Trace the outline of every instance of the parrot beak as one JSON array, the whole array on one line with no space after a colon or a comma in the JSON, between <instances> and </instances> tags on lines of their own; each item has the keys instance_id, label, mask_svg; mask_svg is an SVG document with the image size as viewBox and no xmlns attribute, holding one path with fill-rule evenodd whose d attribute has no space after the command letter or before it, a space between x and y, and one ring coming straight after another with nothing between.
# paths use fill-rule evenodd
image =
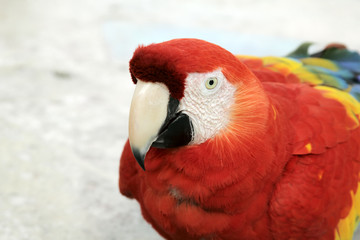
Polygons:
<instances>
[{"instance_id":1,"label":"parrot beak","mask_svg":"<svg viewBox=\"0 0 360 240\"><path fill-rule=\"evenodd\" d=\"M132 151L135 158L141 167L145 170L145 157L150 147L161 148L173 148L186 145L192 140L193 130L191 122L188 116L184 113L178 112L179 100L171 97L168 89L164 84L160 83L146 82L138 80L134 93L130 109L129 124L129 140Z\"/></svg>"}]
</instances>

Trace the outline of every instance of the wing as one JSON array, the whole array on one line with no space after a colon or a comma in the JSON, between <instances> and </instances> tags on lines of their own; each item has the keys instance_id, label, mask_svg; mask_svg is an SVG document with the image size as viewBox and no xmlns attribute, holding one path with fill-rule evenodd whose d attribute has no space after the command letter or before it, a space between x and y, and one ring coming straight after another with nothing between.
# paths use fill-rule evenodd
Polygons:
<instances>
[{"instance_id":1,"label":"wing","mask_svg":"<svg viewBox=\"0 0 360 240\"><path fill-rule=\"evenodd\" d=\"M333 44L329 45L322 51L311 55L308 54L309 43L304 43L297 49L286 57L268 57L236 56L247 65L262 82L300 83L306 83L312 86L326 86L336 88L348 92L360 101L360 86L356 83L360 83L360 55L356 52L348 50L342 45L337 45Z\"/></svg>"},{"instance_id":2,"label":"wing","mask_svg":"<svg viewBox=\"0 0 360 240\"><path fill-rule=\"evenodd\" d=\"M341 103L336 97L339 90L330 93L326 90L314 88L299 84L290 85L265 83L264 88L269 92L278 115L287 114L294 129L291 146L293 156L288 163L281 178L276 187L271 203L270 215L272 220L272 229L277 239L334 239L336 233L343 239L351 239L360 215L360 195L358 189L360 177L360 131L357 115L353 113L358 110L359 104L352 106L350 100L356 101L348 92ZM278 106L280 102L288 101L288 109L282 109Z\"/></svg>"},{"instance_id":3,"label":"wing","mask_svg":"<svg viewBox=\"0 0 360 240\"><path fill-rule=\"evenodd\" d=\"M330 149L325 154L309 155L295 155L288 164L281 180L277 185L270 206L271 227L274 234L275 239L334 239L351 240L356 227L359 222L360 210L359 166L357 153L353 151L352 145L346 145L342 144L335 148Z\"/></svg>"},{"instance_id":4,"label":"wing","mask_svg":"<svg viewBox=\"0 0 360 240\"><path fill-rule=\"evenodd\" d=\"M266 65L266 70L283 76L280 82L285 84L273 83L278 82L263 78L264 86L273 102L288 102L288 108L284 110L278 107L279 114L287 114L294 129L293 143L291 143L293 156L288 163L281 179L278 183L274 192L270 208L270 216L272 220L272 230L277 239L351 239L360 218L360 150L360 130L359 126L360 106L355 94L357 73L353 68L347 68L334 61L315 57L311 57L298 60L284 58L282 62ZM298 82L307 84L289 84Z\"/></svg>"}]
</instances>

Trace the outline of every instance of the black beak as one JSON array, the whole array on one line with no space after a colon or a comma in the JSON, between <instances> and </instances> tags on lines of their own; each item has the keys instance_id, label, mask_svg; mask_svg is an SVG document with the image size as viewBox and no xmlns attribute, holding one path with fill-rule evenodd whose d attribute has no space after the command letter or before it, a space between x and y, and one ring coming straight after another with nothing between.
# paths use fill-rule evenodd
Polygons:
<instances>
[{"instance_id":1,"label":"black beak","mask_svg":"<svg viewBox=\"0 0 360 240\"><path fill-rule=\"evenodd\" d=\"M178 100L170 96L168 107L168 112L167 117L164 123L159 132L158 136L154 142L152 143L152 147L159 148L174 148L187 145L192 139L192 126L191 122L189 118L185 113L177 112L179 104Z\"/></svg>"}]
</instances>

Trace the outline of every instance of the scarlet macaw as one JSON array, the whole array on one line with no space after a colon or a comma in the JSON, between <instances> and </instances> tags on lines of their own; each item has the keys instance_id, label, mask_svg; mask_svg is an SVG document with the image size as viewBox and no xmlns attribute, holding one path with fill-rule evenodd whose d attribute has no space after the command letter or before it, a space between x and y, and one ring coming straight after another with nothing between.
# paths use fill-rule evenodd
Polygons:
<instances>
[{"instance_id":1,"label":"scarlet macaw","mask_svg":"<svg viewBox=\"0 0 360 240\"><path fill-rule=\"evenodd\" d=\"M194 39L176 39L166 42L138 47L130 62L130 71L133 82L137 84L130 109L129 136L121 156L119 185L121 193L138 201L145 219L166 239L267 239L351 239L360 219L360 136L359 119L360 113L359 92L360 55L340 45L330 45L322 51L312 55L308 54L309 44L304 44L287 57L263 57L235 56L223 48L205 41Z\"/></svg>"}]
</instances>

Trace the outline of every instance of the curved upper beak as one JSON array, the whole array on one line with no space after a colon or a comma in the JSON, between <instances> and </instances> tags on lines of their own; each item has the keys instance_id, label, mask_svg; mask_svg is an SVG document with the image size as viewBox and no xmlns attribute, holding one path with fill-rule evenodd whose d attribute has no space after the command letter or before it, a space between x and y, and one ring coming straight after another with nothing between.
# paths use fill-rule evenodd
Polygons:
<instances>
[{"instance_id":1,"label":"curved upper beak","mask_svg":"<svg viewBox=\"0 0 360 240\"><path fill-rule=\"evenodd\" d=\"M172 148L187 145L192 139L192 125L189 117L185 114L178 111L179 101L171 97L168 89L164 84L160 83L146 82L138 80L137 83L131 104L129 122L129 142L134 156L141 167L145 170L145 157L150 147L163 148Z\"/></svg>"}]
</instances>

